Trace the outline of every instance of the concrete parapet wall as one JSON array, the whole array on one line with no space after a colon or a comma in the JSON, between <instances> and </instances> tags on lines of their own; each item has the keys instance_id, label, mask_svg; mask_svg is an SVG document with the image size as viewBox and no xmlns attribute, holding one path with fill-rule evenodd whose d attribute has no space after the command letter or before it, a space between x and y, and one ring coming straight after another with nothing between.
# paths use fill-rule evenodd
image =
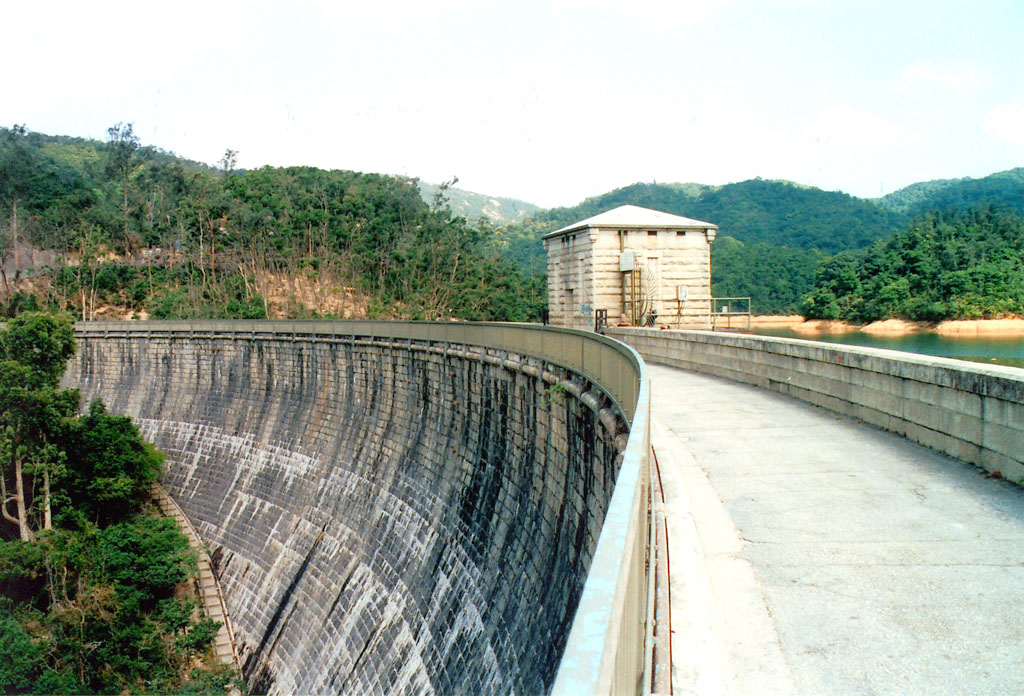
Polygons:
<instances>
[{"instance_id":1,"label":"concrete parapet wall","mask_svg":"<svg viewBox=\"0 0 1024 696\"><path fill-rule=\"evenodd\" d=\"M592 334L518 327L422 326L368 322L153 322L79 324L79 349L64 382L134 418L147 438L168 455L163 484L188 516L210 550L228 605L244 675L257 693L542 694L559 678L555 693L614 693L639 681L644 593L629 591L644 584L647 406L641 361L629 350ZM640 437L627 436L629 420ZM560 669L563 650L571 665Z\"/></svg>"},{"instance_id":2,"label":"concrete parapet wall","mask_svg":"<svg viewBox=\"0 0 1024 696\"><path fill-rule=\"evenodd\" d=\"M1015 368L971 364L963 361L884 350L779 338L705 332L610 328L606 333L632 346L648 361L719 376L778 391L870 423L1024 485L1024 372Z\"/></svg>"}]
</instances>

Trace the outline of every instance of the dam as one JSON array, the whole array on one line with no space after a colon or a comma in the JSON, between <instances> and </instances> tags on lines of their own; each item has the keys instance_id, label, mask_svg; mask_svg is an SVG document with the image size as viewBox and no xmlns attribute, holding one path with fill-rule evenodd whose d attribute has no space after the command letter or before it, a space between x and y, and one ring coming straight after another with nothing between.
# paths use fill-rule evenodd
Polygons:
<instances>
[{"instance_id":1,"label":"dam","mask_svg":"<svg viewBox=\"0 0 1024 696\"><path fill-rule=\"evenodd\" d=\"M642 362L630 348L591 333L526 326L371 322L93 322L77 326L78 352L64 381L134 419L143 434L167 455L163 484L190 519L209 549L225 595L245 679L254 693L473 694L607 693L635 690L640 678L645 540L646 387Z\"/></svg>"},{"instance_id":2,"label":"dam","mask_svg":"<svg viewBox=\"0 0 1024 696\"><path fill-rule=\"evenodd\" d=\"M169 455L164 482L204 536L226 591L247 679L255 691L335 693L668 693L651 687L651 651L658 642L671 642L675 693L1018 693L1024 688L1019 591L1024 585L1024 380L1018 370L876 350L728 334L609 328L632 349L593 333L525 326L367 322L147 322L78 325L79 348L66 380L137 419L145 434ZM672 560L670 610L653 610L652 538L664 522ZM650 637L671 616L671 640Z\"/></svg>"}]
</instances>

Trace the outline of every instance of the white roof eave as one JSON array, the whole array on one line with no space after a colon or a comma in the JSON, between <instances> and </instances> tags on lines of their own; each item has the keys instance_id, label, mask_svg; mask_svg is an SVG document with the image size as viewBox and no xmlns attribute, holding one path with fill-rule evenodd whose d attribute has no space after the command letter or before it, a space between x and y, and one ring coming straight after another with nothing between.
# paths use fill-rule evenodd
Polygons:
<instances>
[{"instance_id":1,"label":"white roof eave","mask_svg":"<svg viewBox=\"0 0 1024 696\"><path fill-rule=\"evenodd\" d=\"M638 229L698 229L717 230L718 226L711 223L631 205L624 205L543 235L542 240L589 228Z\"/></svg>"}]
</instances>

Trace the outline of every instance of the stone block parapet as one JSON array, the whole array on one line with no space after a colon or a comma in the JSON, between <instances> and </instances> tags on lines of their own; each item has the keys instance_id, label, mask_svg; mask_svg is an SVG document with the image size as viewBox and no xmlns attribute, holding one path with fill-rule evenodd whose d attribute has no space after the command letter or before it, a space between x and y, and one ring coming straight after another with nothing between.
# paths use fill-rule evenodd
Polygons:
<instances>
[{"instance_id":1,"label":"stone block parapet","mask_svg":"<svg viewBox=\"0 0 1024 696\"><path fill-rule=\"evenodd\" d=\"M781 338L693 331L666 331L610 327L606 333L631 345L648 361L724 377L780 392L867 422L1024 485L1024 372L1018 368L973 364L964 361L885 350Z\"/></svg>"}]
</instances>

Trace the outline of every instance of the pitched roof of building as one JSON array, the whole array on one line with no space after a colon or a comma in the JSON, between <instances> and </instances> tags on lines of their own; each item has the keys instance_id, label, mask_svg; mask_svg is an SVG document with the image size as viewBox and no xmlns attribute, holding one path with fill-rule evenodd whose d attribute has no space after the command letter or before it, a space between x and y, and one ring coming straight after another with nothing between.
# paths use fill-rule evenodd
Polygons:
<instances>
[{"instance_id":1,"label":"pitched roof of building","mask_svg":"<svg viewBox=\"0 0 1024 696\"><path fill-rule=\"evenodd\" d=\"M719 229L715 224L658 211L633 205L624 205L543 235L544 239L589 227L636 228L648 229L669 228L673 229L682 228L692 228Z\"/></svg>"}]
</instances>

